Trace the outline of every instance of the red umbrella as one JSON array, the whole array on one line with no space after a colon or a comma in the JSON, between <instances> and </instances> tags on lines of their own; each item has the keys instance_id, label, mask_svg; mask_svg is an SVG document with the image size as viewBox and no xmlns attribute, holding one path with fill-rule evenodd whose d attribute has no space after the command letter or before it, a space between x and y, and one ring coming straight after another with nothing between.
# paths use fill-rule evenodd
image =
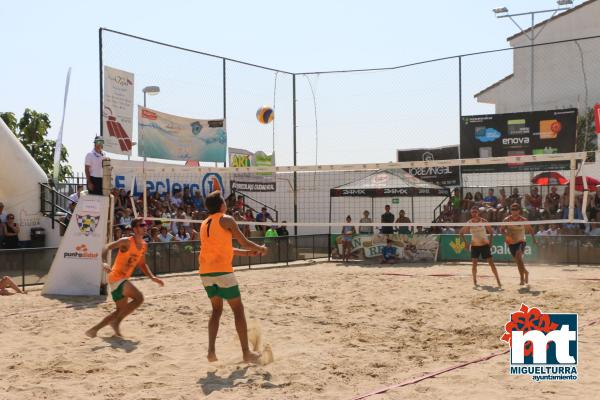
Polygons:
<instances>
[{"instance_id":1,"label":"red umbrella","mask_svg":"<svg viewBox=\"0 0 600 400\"><path fill-rule=\"evenodd\" d=\"M536 185L541 185L545 186L552 185L563 185L568 184L569 180L560 174L556 172L545 172L539 174L532 178L531 182Z\"/></svg>"},{"instance_id":2,"label":"red umbrella","mask_svg":"<svg viewBox=\"0 0 600 400\"><path fill-rule=\"evenodd\" d=\"M600 186L600 180L587 176L586 175L587 187L588 185L588 190L593 191L595 191L597 186ZM577 176L576 178L575 185L575 190L578 191L582 192L584 188L583 187L583 180L581 176Z\"/></svg>"}]
</instances>

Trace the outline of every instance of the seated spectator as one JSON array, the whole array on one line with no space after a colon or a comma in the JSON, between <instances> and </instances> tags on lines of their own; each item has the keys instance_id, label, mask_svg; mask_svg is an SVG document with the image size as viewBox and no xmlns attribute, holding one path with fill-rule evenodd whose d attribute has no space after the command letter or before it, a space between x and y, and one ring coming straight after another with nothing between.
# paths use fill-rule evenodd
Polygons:
<instances>
[{"instance_id":1,"label":"seated spectator","mask_svg":"<svg viewBox=\"0 0 600 400\"><path fill-rule=\"evenodd\" d=\"M416 230L415 234L426 234L426 232L423 228L423 226L416 226L417 230Z\"/></svg>"},{"instance_id":2,"label":"seated spectator","mask_svg":"<svg viewBox=\"0 0 600 400\"><path fill-rule=\"evenodd\" d=\"M359 229L359 234L368 235L372 235L374 230L372 226L360 226ZM372 223L372 219L370 218L369 217L369 211L365 210L364 212L363 210L363 218L360 219L360 223Z\"/></svg>"},{"instance_id":3,"label":"seated spectator","mask_svg":"<svg viewBox=\"0 0 600 400\"><path fill-rule=\"evenodd\" d=\"M471 192L467 192L464 197L461 203L461 206L462 210L460 211L466 211L470 210L474 203L473 198L473 196Z\"/></svg>"},{"instance_id":4,"label":"seated spectator","mask_svg":"<svg viewBox=\"0 0 600 400\"><path fill-rule=\"evenodd\" d=\"M282 225L279 227L277 229L278 236L290 236L285 224L286 222L285 220L281 222L285 225Z\"/></svg>"},{"instance_id":5,"label":"seated spectator","mask_svg":"<svg viewBox=\"0 0 600 400\"><path fill-rule=\"evenodd\" d=\"M269 220L273 222L275 222L267 211L267 207L261 207L261 212L256 215L256 222L267 222L267 220ZM265 231L266 227L265 226L257 225L256 228L257 231L261 231L261 232Z\"/></svg>"},{"instance_id":6,"label":"seated spectator","mask_svg":"<svg viewBox=\"0 0 600 400\"><path fill-rule=\"evenodd\" d=\"M513 204L518 204L519 206L523 205L521 203L522 199L521 195L519 193L519 189L517 188L513 188L512 194L511 194L508 199L511 206Z\"/></svg>"},{"instance_id":7,"label":"seated spectator","mask_svg":"<svg viewBox=\"0 0 600 400\"><path fill-rule=\"evenodd\" d=\"M569 187L565 187L565 189L561 199L562 219L568 219L570 204L570 191ZM582 216L581 211L581 196L575 196L575 200L574 219L581 219Z\"/></svg>"},{"instance_id":8,"label":"seated spectator","mask_svg":"<svg viewBox=\"0 0 600 400\"><path fill-rule=\"evenodd\" d=\"M478 208L483 206L484 205L483 196L481 192L477 191L478 192L475 192L473 200L473 205L478 207Z\"/></svg>"},{"instance_id":9,"label":"seated spectator","mask_svg":"<svg viewBox=\"0 0 600 400\"><path fill-rule=\"evenodd\" d=\"M542 196L540 195L537 187L532 187L530 193L525 196L525 207L529 215L529 219L539 219L540 214L540 210L542 206Z\"/></svg>"},{"instance_id":10,"label":"seated spectator","mask_svg":"<svg viewBox=\"0 0 600 400\"><path fill-rule=\"evenodd\" d=\"M503 210L508 209L510 205L509 202L507 195L506 197L506 192L504 188L500 188L499 193L499 195L497 207L498 210ZM502 220L498 216L496 220L501 221Z\"/></svg>"},{"instance_id":11,"label":"seated spectator","mask_svg":"<svg viewBox=\"0 0 600 400\"><path fill-rule=\"evenodd\" d=\"M276 226L271 226L265 233L265 241L264 239L265 244L269 245L270 244L276 243L276 238L279 236L276 229Z\"/></svg>"},{"instance_id":12,"label":"seated spectator","mask_svg":"<svg viewBox=\"0 0 600 400\"><path fill-rule=\"evenodd\" d=\"M4 240L4 225L6 224L7 220L7 215L4 211L4 205L1 201L0 204L0 248L2 248Z\"/></svg>"},{"instance_id":13,"label":"seated spectator","mask_svg":"<svg viewBox=\"0 0 600 400\"><path fill-rule=\"evenodd\" d=\"M444 227L442 227L441 233L444 234L456 234L456 230L452 227L446 226Z\"/></svg>"},{"instance_id":14,"label":"seated spectator","mask_svg":"<svg viewBox=\"0 0 600 400\"><path fill-rule=\"evenodd\" d=\"M7 215L6 223L3 226L4 231L3 233L4 239L4 243L2 247L6 249L17 249L19 246L19 242L18 235L20 231L20 227L18 225L15 221L15 216L11 213Z\"/></svg>"},{"instance_id":15,"label":"seated spectator","mask_svg":"<svg viewBox=\"0 0 600 400\"><path fill-rule=\"evenodd\" d=\"M228 209L232 209L235 208L236 200L235 194L232 192L225 200L226 205Z\"/></svg>"},{"instance_id":16,"label":"seated spectator","mask_svg":"<svg viewBox=\"0 0 600 400\"><path fill-rule=\"evenodd\" d=\"M600 236L600 224L597 223L595 219L591 219L593 220L590 220L590 224L587 224L586 229L586 235L593 236Z\"/></svg>"},{"instance_id":17,"label":"seated spectator","mask_svg":"<svg viewBox=\"0 0 600 400\"><path fill-rule=\"evenodd\" d=\"M483 198L484 206L494 208L496 208L498 202L498 198L494 195L494 189L490 188L486 197Z\"/></svg>"},{"instance_id":18,"label":"seated spectator","mask_svg":"<svg viewBox=\"0 0 600 400\"><path fill-rule=\"evenodd\" d=\"M243 212L245 208L244 196L240 195L238 195L237 198L235 205L234 209L240 212Z\"/></svg>"},{"instance_id":19,"label":"seated spectator","mask_svg":"<svg viewBox=\"0 0 600 400\"><path fill-rule=\"evenodd\" d=\"M187 185L186 187L185 185L182 197L183 205L186 206L193 206L193 202L191 192L190 194L190 189Z\"/></svg>"},{"instance_id":20,"label":"seated spectator","mask_svg":"<svg viewBox=\"0 0 600 400\"><path fill-rule=\"evenodd\" d=\"M181 190L176 190L173 195L170 199L171 206L175 209L177 209L183 206L183 194Z\"/></svg>"},{"instance_id":21,"label":"seated spectator","mask_svg":"<svg viewBox=\"0 0 600 400\"><path fill-rule=\"evenodd\" d=\"M166 228L163 224L160 229L158 238L160 242L164 243L173 241L174 237L170 232L169 234L167 227Z\"/></svg>"},{"instance_id":22,"label":"seated spectator","mask_svg":"<svg viewBox=\"0 0 600 400\"><path fill-rule=\"evenodd\" d=\"M0 296L6 296L16 294L25 294L25 292L20 289L12 279L6 276L4 276L0 281ZM7 289L11 289L15 291L15 293L12 292Z\"/></svg>"},{"instance_id":23,"label":"seated spectator","mask_svg":"<svg viewBox=\"0 0 600 400\"><path fill-rule=\"evenodd\" d=\"M115 199L115 209L124 209L128 207L128 200L127 193L124 189L120 189L118 195Z\"/></svg>"},{"instance_id":24,"label":"seated spectator","mask_svg":"<svg viewBox=\"0 0 600 400\"><path fill-rule=\"evenodd\" d=\"M161 241L159 237L160 231L158 227L155 226L150 229L150 234L147 241L150 243L160 242Z\"/></svg>"},{"instance_id":25,"label":"seated spectator","mask_svg":"<svg viewBox=\"0 0 600 400\"><path fill-rule=\"evenodd\" d=\"M177 233L175 236L175 240L178 241L184 242L185 241L189 241L190 239L190 235L186 230L184 226L180 225Z\"/></svg>"},{"instance_id":26,"label":"seated spectator","mask_svg":"<svg viewBox=\"0 0 600 400\"><path fill-rule=\"evenodd\" d=\"M113 231L113 240L111 241L115 241L118 240L123 237L123 234L121 228L118 226L114 226Z\"/></svg>"},{"instance_id":27,"label":"seated spectator","mask_svg":"<svg viewBox=\"0 0 600 400\"><path fill-rule=\"evenodd\" d=\"M382 253L381 264L394 264L396 261L396 249L392 244L392 240L388 239L387 242L386 247L385 245L382 249Z\"/></svg>"},{"instance_id":28,"label":"seated spectator","mask_svg":"<svg viewBox=\"0 0 600 400\"><path fill-rule=\"evenodd\" d=\"M396 223L409 223L412 221L407 217L405 215L405 211L400 209L399 214L399 215L395 222ZM408 234L412 233L412 227L406 226L400 226L402 227L398 227L397 232L400 234Z\"/></svg>"},{"instance_id":29,"label":"seated spectator","mask_svg":"<svg viewBox=\"0 0 600 400\"><path fill-rule=\"evenodd\" d=\"M132 230L131 225L127 225L123 228L122 233L122 237L129 237L133 236L133 234Z\"/></svg>"},{"instance_id":30,"label":"seated spectator","mask_svg":"<svg viewBox=\"0 0 600 400\"><path fill-rule=\"evenodd\" d=\"M132 211L131 209L127 208L123 210L123 212L122 216L119 221L119 225L123 227L131 224L132 220L133 220Z\"/></svg>"},{"instance_id":31,"label":"seated spectator","mask_svg":"<svg viewBox=\"0 0 600 400\"><path fill-rule=\"evenodd\" d=\"M244 216L244 220L247 222L255 222L255 218L254 218L252 210L248 208L245 213ZM249 237L250 235L251 230L251 226L249 225L242 225L242 232L243 232L245 236Z\"/></svg>"},{"instance_id":32,"label":"seated spectator","mask_svg":"<svg viewBox=\"0 0 600 400\"><path fill-rule=\"evenodd\" d=\"M204 208L204 200L199 190L197 190L194 192L194 196L192 197L192 201L193 205L196 210L203 210Z\"/></svg>"},{"instance_id":33,"label":"seated spectator","mask_svg":"<svg viewBox=\"0 0 600 400\"><path fill-rule=\"evenodd\" d=\"M72 215L74 212L77 202L70 202L68 206L69 210L69 212L65 215L63 219L63 223L65 224L65 232L72 218Z\"/></svg>"},{"instance_id":34,"label":"seated spectator","mask_svg":"<svg viewBox=\"0 0 600 400\"><path fill-rule=\"evenodd\" d=\"M557 214L560 207L561 199L560 195L557 192L557 188L553 185L550 192L546 195L544 203L544 208L550 215L550 217L554 216Z\"/></svg>"}]
</instances>

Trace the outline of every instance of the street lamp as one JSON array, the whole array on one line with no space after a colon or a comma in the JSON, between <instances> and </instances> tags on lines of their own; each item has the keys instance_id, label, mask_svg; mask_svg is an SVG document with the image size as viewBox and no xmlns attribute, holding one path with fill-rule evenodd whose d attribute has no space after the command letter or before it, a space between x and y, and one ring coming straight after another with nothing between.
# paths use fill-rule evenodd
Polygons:
<instances>
[{"instance_id":1,"label":"street lamp","mask_svg":"<svg viewBox=\"0 0 600 400\"><path fill-rule=\"evenodd\" d=\"M152 95L150 96L156 95L160 93L160 87L158 86L147 86L142 89L144 97L143 99L144 107L145 109L146 107L146 95ZM147 159L147 158L145 154L144 147L143 134L140 139L141 147L140 147L142 152L144 163ZM143 128L142 131L140 132L143 132Z\"/></svg>"},{"instance_id":2,"label":"street lamp","mask_svg":"<svg viewBox=\"0 0 600 400\"><path fill-rule=\"evenodd\" d=\"M552 15L546 22L553 17L560 11L568 10L568 7L555 9L534 11L512 14L507 14L509 10L505 7L492 9L497 18L509 18L531 42L531 65L530 78L531 82L530 89L530 111L534 111L534 44L535 40L542 32L546 25L541 26L541 29L536 33L534 29L535 23L535 19L534 21L535 14L552 13ZM516 21L513 17L524 15L531 15L531 26L528 30L524 30ZM560 7L573 5L573 0L557 0L556 4Z\"/></svg>"},{"instance_id":3,"label":"street lamp","mask_svg":"<svg viewBox=\"0 0 600 400\"><path fill-rule=\"evenodd\" d=\"M156 95L160 93L160 87L158 86L148 86L143 88L144 98L144 107L146 107L146 95Z\"/></svg>"}]
</instances>

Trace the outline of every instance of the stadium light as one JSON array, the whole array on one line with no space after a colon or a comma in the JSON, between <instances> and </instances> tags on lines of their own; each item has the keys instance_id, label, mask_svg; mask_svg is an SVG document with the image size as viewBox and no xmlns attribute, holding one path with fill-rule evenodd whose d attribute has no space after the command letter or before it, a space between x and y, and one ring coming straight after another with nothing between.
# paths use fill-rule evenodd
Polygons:
<instances>
[{"instance_id":1,"label":"stadium light","mask_svg":"<svg viewBox=\"0 0 600 400\"><path fill-rule=\"evenodd\" d=\"M494 14L500 14L509 12L507 11L509 10L505 7L502 7L493 9Z\"/></svg>"},{"instance_id":2,"label":"stadium light","mask_svg":"<svg viewBox=\"0 0 600 400\"><path fill-rule=\"evenodd\" d=\"M144 107L146 107L146 95L156 95L160 93L160 87L158 86L147 86L143 88L144 98Z\"/></svg>"}]
</instances>

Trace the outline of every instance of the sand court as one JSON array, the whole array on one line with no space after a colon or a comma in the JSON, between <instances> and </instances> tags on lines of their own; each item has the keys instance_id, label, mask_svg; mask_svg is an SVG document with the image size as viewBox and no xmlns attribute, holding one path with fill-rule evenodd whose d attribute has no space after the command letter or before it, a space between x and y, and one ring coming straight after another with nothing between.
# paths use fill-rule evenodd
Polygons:
<instances>
[{"instance_id":1,"label":"sand court","mask_svg":"<svg viewBox=\"0 0 600 400\"><path fill-rule=\"evenodd\" d=\"M519 287L517 268L511 265L498 266L504 289L498 292L487 266L480 266L480 289L473 289L469 265L401 266L381 268L320 263L309 266L242 271L237 272L246 309L261 338L260 347L271 346L274 360L263 365L243 364L231 311L225 306L217 341L217 363L206 362L208 317L211 308L197 275L166 277L164 289L147 280L134 281L146 296L145 304L121 325L125 338L114 338L109 327L100 331L97 338L87 339L83 332L114 307L111 301L99 302L97 298L53 299L41 297L38 292L0 299L5 317L0 339L3 345L0 367L2 399L46 398L97 399L242 399L352 399L418 377L509 349L500 339L510 313L519 309L521 303L541 308L543 312L579 312L579 381L534 383L530 377L508 375L508 354L443 373L437 377L362 398L379 399L413 398L434 399L523 398L533 396L542 399L572 398L591 399L600 389L600 324L584 326L600 317L600 289L598 268L531 266L531 288Z\"/></svg>"}]
</instances>

